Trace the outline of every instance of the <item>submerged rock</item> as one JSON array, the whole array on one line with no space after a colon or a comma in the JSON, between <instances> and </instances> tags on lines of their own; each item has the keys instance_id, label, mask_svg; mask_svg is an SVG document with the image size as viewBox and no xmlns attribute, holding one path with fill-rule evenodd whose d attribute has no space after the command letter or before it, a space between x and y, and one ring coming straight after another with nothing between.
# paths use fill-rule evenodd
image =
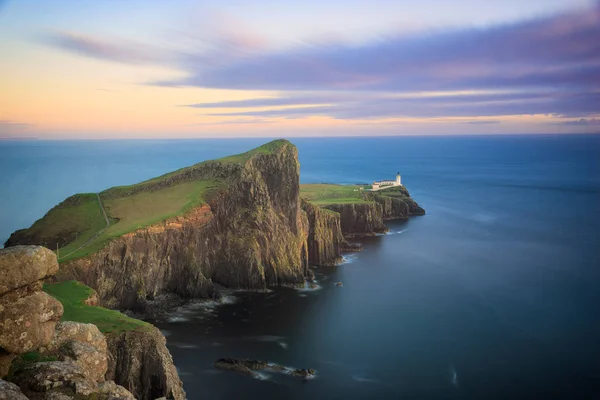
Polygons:
<instances>
[{"instance_id":1,"label":"submerged rock","mask_svg":"<svg viewBox=\"0 0 600 400\"><path fill-rule=\"evenodd\" d=\"M301 377L305 379L309 378L315 375L315 370L311 369L292 369L279 364L274 364L259 360L247 359L221 358L215 361L214 366L218 369L229 370L241 373L255 377L258 377L255 371L268 370L287 373L293 376Z\"/></svg>"},{"instance_id":2,"label":"submerged rock","mask_svg":"<svg viewBox=\"0 0 600 400\"><path fill-rule=\"evenodd\" d=\"M338 287L343 287L343 283L341 282L337 282L334 284Z\"/></svg>"},{"instance_id":3,"label":"submerged rock","mask_svg":"<svg viewBox=\"0 0 600 400\"><path fill-rule=\"evenodd\" d=\"M314 376L316 372L312 369L295 369L290 372L291 375L301 377L304 379L307 379Z\"/></svg>"}]
</instances>

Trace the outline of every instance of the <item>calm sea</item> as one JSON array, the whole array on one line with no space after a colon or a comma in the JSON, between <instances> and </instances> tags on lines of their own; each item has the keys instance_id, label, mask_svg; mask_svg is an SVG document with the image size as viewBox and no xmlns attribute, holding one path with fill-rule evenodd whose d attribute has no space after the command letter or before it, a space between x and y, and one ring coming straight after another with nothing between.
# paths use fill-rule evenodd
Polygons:
<instances>
[{"instance_id":1,"label":"calm sea","mask_svg":"<svg viewBox=\"0 0 600 400\"><path fill-rule=\"evenodd\" d=\"M489 137L438 137L293 139L300 152L302 182L356 183L394 177L397 171L415 199L428 211L426 216L389 224L390 234L361 239L365 251L349 255L345 264L335 268L316 269L319 290L283 289L264 294L232 292L225 305L192 304L154 322L167 334L168 343L190 399L269 398L305 399L354 398L450 399L531 398L600 399L600 136L497 136ZM266 140L238 140L0 142L0 240L4 241L13 230L28 226L51 207L75 192L96 192L115 185L129 184L207 159L245 151ZM219 357L255 357L288 366L317 369L317 378L306 382L279 374L261 374L261 380L212 369L212 362Z\"/></svg>"}]
</instances>

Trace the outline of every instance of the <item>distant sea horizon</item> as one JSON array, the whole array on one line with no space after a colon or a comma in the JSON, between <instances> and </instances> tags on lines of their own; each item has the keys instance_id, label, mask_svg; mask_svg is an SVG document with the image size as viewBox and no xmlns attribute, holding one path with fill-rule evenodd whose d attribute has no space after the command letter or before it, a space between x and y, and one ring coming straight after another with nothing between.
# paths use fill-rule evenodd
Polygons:
<instances>
[{"instance_id":1,"label":"distant sea horizon","mask_svg":"<svg viewBox=\"0 0 600 400\"><path fill-rule=\"evenodd\" d=\"M269 293L229 292L226 304L191 304L153 321L164 333L189 398L224 399L251 394L263 398L441 398L454 399L555 398L586 399L600 397L600 290L600 134L497 135L289 138L298 147L302 182L351 184L393 178L398 170L410 194L428 213L424 216L388 223L390 234L359 239L365 250L346 256L345 263L335 268L315 268L318 290L277 289ZM27 227L68 196L80 192L98 192L117 185L131 184L209 159L243 152L266 142L270 138L224 139L164 139L0 141L0 239L3 243L14 230ZM266 374L256 379L212 368L218 357L249 357L317 371L317 378L306 383L278 374Z\"/></svg>"}]
</instances>

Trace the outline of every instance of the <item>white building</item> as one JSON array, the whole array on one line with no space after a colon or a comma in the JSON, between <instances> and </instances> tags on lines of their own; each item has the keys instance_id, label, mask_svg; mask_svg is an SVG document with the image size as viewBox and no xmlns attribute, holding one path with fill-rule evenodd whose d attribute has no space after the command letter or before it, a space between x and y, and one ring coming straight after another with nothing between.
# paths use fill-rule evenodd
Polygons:
<instances>
[{"instance_id":1,"label":"white building","mask_svg":"<svg viewBox=\"0 0 600 400\"><path fill-rule=\"evenodd\" d=\"M394 186L402 186L401 181L401 176L398 171L396 178L396 180L390 180L374 181L372 185L372 191L375 191L383 189Z\"/></svg>"}]
</instances>

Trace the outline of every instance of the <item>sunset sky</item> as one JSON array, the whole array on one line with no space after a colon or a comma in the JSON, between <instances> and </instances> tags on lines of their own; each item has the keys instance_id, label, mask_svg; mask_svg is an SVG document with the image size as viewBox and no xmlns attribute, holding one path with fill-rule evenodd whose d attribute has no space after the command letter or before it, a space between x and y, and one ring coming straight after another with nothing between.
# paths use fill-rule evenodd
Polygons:
<instances>
[{"instance_id":1,"label":"sunset sky","mask_svg":"<svg viewBox=\"0 0 600 400\"><path fill-rule=\"evenodd\" d=\"M148 138L396 135L526 133L600 133L600 0L420 0L350 0L256 1L128 0L0 0L0 138Z\"/></svg>"}]
</instances>

